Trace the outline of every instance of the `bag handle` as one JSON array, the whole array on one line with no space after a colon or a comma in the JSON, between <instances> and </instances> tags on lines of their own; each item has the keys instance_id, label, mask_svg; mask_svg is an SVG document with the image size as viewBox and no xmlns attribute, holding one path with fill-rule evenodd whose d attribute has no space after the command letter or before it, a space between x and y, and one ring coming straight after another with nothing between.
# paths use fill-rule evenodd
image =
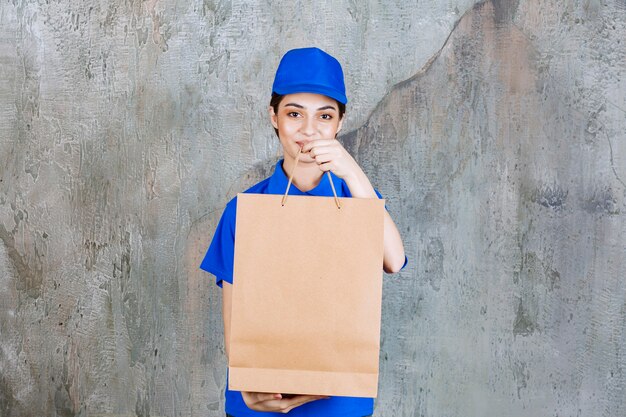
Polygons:
<instances>
[{"instance_id":1,"label":"bag handle","mask_svg":"<svg viewBox=\"0 0 626 417\"><path fill-rule=\"evenodd\" d=\"M293 178L302 150L302 148L300 148L296 156L295 161L294 167L289 177L288 184L285 193L282 198L281 205L285 206L289 190L291 186ZM326 173L331 186L334 197L335 203L338 209L341 209L341 205L336 192L331 175L329 170Z\"/></svg>"}]
</instances>

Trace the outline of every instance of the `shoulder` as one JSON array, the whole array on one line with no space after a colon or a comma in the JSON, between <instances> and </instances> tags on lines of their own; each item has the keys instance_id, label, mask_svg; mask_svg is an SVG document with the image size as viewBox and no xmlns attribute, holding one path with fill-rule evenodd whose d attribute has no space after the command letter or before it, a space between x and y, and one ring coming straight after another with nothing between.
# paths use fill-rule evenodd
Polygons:
<instances>
[{"instance_id":1,"label":"shoulder","mask_svg":"<svg viewBox=\"0 0 626 417\"><path fill-rule=\"evenodd\" d=\"M268 193L269 184L271 177L269 177L261 181L244 191L244 193L266 194Z\"/></svg>"},{"instance_id":2,"label":"shoulder","mask_svg":"<svg viewBox=\"0 0 626 417\"><path fill-rule=\"evenodd\" d=\"M268 185L271 178L266 178L249 188L242 192L244 193L263 194L268 194ZM237 202L237 195L228 202L224 210L223 217L232 217L236 214Z\"/></svg>"}]
</instances>

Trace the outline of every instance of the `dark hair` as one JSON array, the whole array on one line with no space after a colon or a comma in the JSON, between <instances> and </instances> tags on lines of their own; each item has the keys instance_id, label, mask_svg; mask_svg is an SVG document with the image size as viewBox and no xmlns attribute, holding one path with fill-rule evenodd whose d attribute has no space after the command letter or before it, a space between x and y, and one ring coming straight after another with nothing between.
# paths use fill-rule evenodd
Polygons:
<instances>
[{"instance_id":1,"label":"dark hair","mask_svg":"<svg viewBox=\"0 0 626 417\"><path fill-rule=\"evenodd\" d=\"M273 92L271 97L270 104L276 114L278 114L278 108L280 103L285 96ZM345 113L346 109L346 105L335 100L338 106L339 119L342 119ZM274 128L276 134L278 137L278 129Z\"/></svg>"}]
</instances>

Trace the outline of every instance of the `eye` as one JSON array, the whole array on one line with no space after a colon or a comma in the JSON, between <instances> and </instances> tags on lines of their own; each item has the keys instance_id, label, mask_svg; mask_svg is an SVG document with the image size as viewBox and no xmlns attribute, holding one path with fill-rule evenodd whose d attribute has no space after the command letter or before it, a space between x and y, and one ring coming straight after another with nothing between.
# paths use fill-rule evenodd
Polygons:
<instances>
[{"instance_id":1,"label":"eye","mask_svg":"<svg viewBox=\"0 0 626 417\"><path fill-rule=\"evenodd\" d=\"M327 120L332 120L333 118L334 117L330 114L329 114L325 113L327 114L322 114L321 117L322 119Z\"/></svg>"},{"instance_id":2,"label":"eye","mask_svg":"<svg viewBox=\"0 0 626 417\"><path fill-rule=\"evenodd\" d=\"M297 112L293 111L292 112L288 112L287 115L289 117L298 117L301 115Z\"/></svg>"}]
</instances>

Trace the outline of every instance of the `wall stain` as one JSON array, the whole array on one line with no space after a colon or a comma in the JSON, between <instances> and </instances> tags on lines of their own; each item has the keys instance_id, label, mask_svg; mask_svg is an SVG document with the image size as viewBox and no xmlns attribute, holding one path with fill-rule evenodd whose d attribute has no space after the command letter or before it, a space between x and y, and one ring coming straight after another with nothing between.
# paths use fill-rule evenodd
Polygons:
<instances>
[{"instance_id":1,"label":"wall stain","mask_svg":"<svg viewBox=\"0 0 626 417\"><path fill-rule=\"evenodd\" d=\"M530 251L523 254L519 271L516 271L514 275L514 283L517 284L521 283L525 288L532 288L536 282L542 284L551 291L560 286L561 275L559 271L555 269L547 262L539 258L539 256L534 252Z\"/></svg>"},{"instance_id":2,"label":"wall stain","mask_svg":"<svg viewBox=\"0 0 626 417\"><path fill-rule=\"evenodd\" d=\"M14 412L18 404L14 396L11 382L7 380L4 375L0 374L0 416L4 416L9 417L25 415L18 412ZM0 348L0 355L2 351Z\"/></svg>"},{"instance_id":3,"label":"wall stain","mask_svg":"<svg viewBox=\"0 0 626 417\"><path fill-rule=\"evenodd\" d=\"M130 347L129 355L130 361L130 365L134 366L138 363L144 363L146 352L142 349L148 341L148 336L151 329L147 326L143 325L145 316L142 314L141 303L150 301L149 297L141 297L137 289L142 284L136 281L141 279L142 274L133 274L131 262L131 233L120 228L120 253L116 261L113 262L113 281L119 285L122 304L122 310L121 314L128 332Z\"/></svg>"},{"instance_id":4,"label":"wall stain","mask_svg":"<svg viewBox=\"0 0 626 417\"><path fill-rule=\"evenodd\" d=\"M436 291L440 291L442 279L445 279L444 264L445 250L442 241L438 238L430 238L427 245L426 254L426 259L425 274L432 288Z\"/></svg>"},{"instance_id":5,"label":"wall stain","mask_svg":"<svg viewBox=\"0 0 626 417\"><path fill-rule=\"evenodd\" d=\"M530 200L535 203L558 212L564 208L569 192L557 184L552 185L543 185L537 188L532 192Z\"/></svg>"},{"instance_id":6,"label":"wall stain","mask_svg":"<svg viewBox=\"0 0 626 417\"><path fill-rule=\"evenodd\" d=\"M521 399L521 390L527 388L530 375L529 374L529 370L526 362L516 361L511 366L512 373L515 380L517 384L517 393L518 399Z\"/></svg>"},{"instance_id":7,"label":"wall stain","mask_svg":"<svg viewBox=\"0 0 626 417\"><path fill-rule=\"evenodd\" d=\"M534 333L537 329L537 325L533 319L530 316L529 312L525 309L523 304L522 299L519 299L518 306L515 317L513 327L513 332L514 336L528 336Z\"/></svg>"},{"instance_id":8,"label":"wall stain","mask_svg":"<svg viewBox=\"0 0 626 417\"><path fill-rule=\"evenodd\" d=\"M58 416L65 417L74 417L75 415L73 410L72 403L70 399L68 387L65 385L59 385L56 389L54 396L54 402L55 410Z\"/></svg>"},{"instance_id":9,"label":"wall stain","mask_svg":"<svg viewBox=\"0 0 626 417\"><path fill-rule=\"evenodd\" d=\"M41 163L41 158L36 156L34 157L31 152L27 152L24 162L24 172L32 176L33 182L36 182L39 176L40 165Z\"/></svg>"},{"instance_id":10,"label":"wall stain","mask_svg":"<svg viewBox=\"0 0 626 417\"><path fill-rule=\"evenodd\" d=\"M95 242L89 239L85 239L84 246L86 250L85 268L89 271L93 270L94 265L96 264L99 252L108 247L108 243L101 243Z\"/></svg>"},{"instance_id":11,"label":"wall stain","mask_svg":"<svg viewBox=\"0 0 626 417\"><path fill-rule=\"evenodd\" d=\"M598 186L585 198L581 202L581 206L587 213L594 214L620 215L620 210L618 200L610 186Z\"/></svg>"},{"instance_id":12,"label":"wall stain","mask_svg":"<svg viewBox=\"0 0 626 417\"><path fill-rule=\"evenodd\" d=\"M604 128L604 126L600 119L606 112L607 108L605 103L602 103L598 109L591 111L589 116L585 130L586 135L585 139L587 143L594 143L597 137L597 134L601 132Z\"/></svg>"},{"instance_id":13,"label":"wall stain","mask_svg":"<svg viewBox=\"0 0 626 417\"><path fill-rule=\"evenodd\" d=\"M16 244L14 236L17 231L17 225L12 232L7 231L4 225L0 222L0 239L6 247L7 254L13 265L17 273L18 280L15 287L20 291L25 293L29 297L35 299L39 298L41 294L41 289L43 282L43 268L41 260L42 255L36 245L34 247L34 254L32 262L28 263L27 256L22 256L16 248Z\"/></svg>"},{"instance_id":14,"label":"wall stain","mask_svg":"<svg viewBox=\"0 0 626 417\"><path fill-rule=\"evenodd\" d=\"M497 26L502 25L506 25L512 23L518 8L519 4L519 0L491 0L494 7L494 20Z\"/></svg>"},{"instance_id":15,"label":"wall stain","mask_svg":"<svg viewBox=\"0 0 626 417\"><path fill-rule=\"evenodd\" d=\"M150 417L150 403L148 395L142 396L142 392L138 392L137 398L135 406L135 413L137 417Z\"/></svg>"}]
</instances>

